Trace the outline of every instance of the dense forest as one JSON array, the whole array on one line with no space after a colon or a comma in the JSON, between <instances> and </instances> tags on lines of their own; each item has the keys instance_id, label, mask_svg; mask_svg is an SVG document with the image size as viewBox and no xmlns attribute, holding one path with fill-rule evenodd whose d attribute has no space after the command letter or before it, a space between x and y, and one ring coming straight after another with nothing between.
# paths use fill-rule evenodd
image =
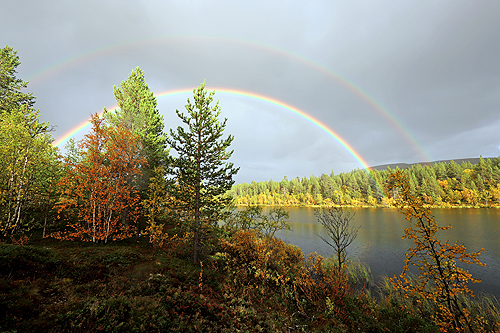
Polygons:
<instances>
[{"instance_id":1,"label":"dense forest","mask_svg":"<svg viewBox=\"0 0 500 333\"><path fill-rule=\"evenodd\" d=\"M418 165L403 172L357 170L346 174L236 185L232 177L240 170L230 162L232 135L224 136L226 119L220 121L220 106L202 82L185 105L186 113L175 110L183 125L166 134L155 96L146 83L143 71L136 67L113 91L119 109L91 115L91 130L79 141L70 140L63 155L53 144L51 124L40 121L40 111L34 108L35 96L24 91L29 84L16 77L16 68L20 63L17 52L7 45L0 53L0 332L11 332L409 332L498 332L500 325L500 304L492 297L474 299L467 283L477 282L457 261L485 266L478 258L482 251L467 253L464 245L443 243L435 234L441 230L432 216L429 205L453 205L492 206L500 202L500 159L480 159L478 165L450 163L424 167ZM332 243L344 244L337 248L337 259L313 254L305 256L301 249L275 237L275 231L289 228L287 211L281 206L266 212L259 205L394 205L412 222L404 234L416 244L407 251L402 274L375 284L364 264L351 262L345 257L345 235L356 236L349 232L349 220L342 217L342 208L331 208L322 223L332 226ZM408 273L410 263L422 271L418 277ZM234 210L234 203L250 206L242 210Z\"/></svg>"},{"instance_id":2,"label":"dense forest","mask_svg":"<svg viewBox=\"0 0 500 333\"><path fill-rule=\"evenodd\" d=\"M393 206L396 192L388 190L390 174L397 170L388 168L384 170L356 170L345 173L316 176L289 179L285 176L282 181L269 181L238 184L233 186L230 192L235 198L238 205L264 205L275 206L279 205L290 206L335 205L368 206ZM448 163L443 162L427 165L416 164L404 170L409 180L411 191L428 204L437 207L456 207L460 206L481 207L487 207L500 206L500 158L481 158L476 165L466 161L459 164L452 161Z\"/></svg>"}]
</instances>

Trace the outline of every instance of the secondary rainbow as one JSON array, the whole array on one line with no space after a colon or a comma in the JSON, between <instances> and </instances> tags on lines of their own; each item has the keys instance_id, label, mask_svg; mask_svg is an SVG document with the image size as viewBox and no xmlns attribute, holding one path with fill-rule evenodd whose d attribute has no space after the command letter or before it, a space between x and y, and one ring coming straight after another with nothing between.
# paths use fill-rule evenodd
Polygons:
<instances>
[{"instance_id":1,"label":"secondary rainbow","mask_svg":"<svg viewBox=\"0 0 500 333\"><path fill-rule=\"evenodd\" d=\"M306 57L286 49L254 41L248 40L214 36L182 35L174 36L159 36L145 39L129 40L104 45L73 56L43 68L29 76L28 80L33 84L42 80L47 77L56 73L90 60L107 55L111 55L119 51L125 51L135 47L145 47L149 45L157 45L163 43L180 43L188 41L195 42L205 41L238 44L247 47L260 50L299 62L325 75L353 93L376 111L384 118L398 131L400 135L406 139L420 156L421 161L431 161L432 159L428 153L424 150L410 129L406 126L378 100L359 85L347 78L335 72L326 66L315 60Z\"/></svg>"}]
</instances>

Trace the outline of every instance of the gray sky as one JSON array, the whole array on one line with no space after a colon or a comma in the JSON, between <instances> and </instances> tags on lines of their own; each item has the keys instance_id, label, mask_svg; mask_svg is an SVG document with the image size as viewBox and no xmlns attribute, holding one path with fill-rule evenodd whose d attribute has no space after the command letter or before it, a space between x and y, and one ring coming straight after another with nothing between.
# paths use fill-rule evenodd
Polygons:
<instances>
[{"instance_id":1,"label":"gray sky","mask_svg":"<svg viewBox=\"0 0 500 333\"><path fill-rule=\"evenodd\" d=\"M494 1L233 1L93 1L46 1L0 0L0 44L12 46L20 55L19 78L30 81L28 90L36 96L42 119L58 127L54 134L56 139L87 119L90 115L114 104L113 87L123 81L137 65L144 71L150 88L156 92L196 87L206 79L207 86L234 89L265 96L291 106L318 120L344 140L368 165L500 155L500 1ZM313 122L286 109L258 99L233 96L215 91L224 117L229 118L226 133L235 135L233 161L241 169L235 181L245 182L308 176L349 171L363 166L348 149ZM189 94L159 99L159 108L164 117L166 129L179 126L175 109L183 110Z\"/></svg>"}]
</instances>

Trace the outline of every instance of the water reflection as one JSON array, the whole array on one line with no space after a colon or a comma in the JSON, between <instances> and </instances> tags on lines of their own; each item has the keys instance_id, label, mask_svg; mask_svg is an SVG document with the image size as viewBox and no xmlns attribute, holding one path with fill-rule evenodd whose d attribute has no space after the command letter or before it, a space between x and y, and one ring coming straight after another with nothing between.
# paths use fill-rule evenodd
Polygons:
<instances>
[{"instance_id":1,"label":"water reflection","mask_svg":"<svg viewBox=\"0 0 500 333\"><path fill-rule=\"evenodd\" d=\"M472 285L472 289L476 292L483 290L493 293L500 298L500 209L435 209L433 213L440 226L452 225L452 229L438 233L441 239L451 244L456 242L465 244L469 252L478 250L483 247L488 251L479 259L491 267L485 268L474 265L466 267L474 276L483 280L481 284ZM349 258L358 259L369 264L374 276L387 275L391 276L400 274L403 266L404 254L414 243L410 241L401 239L405 228L409 225L403 216L394 209L374 208L348 209L355 214L352 222L352 226L361 226L356 239L347 249ZM316 221L313 208L289 208L292 231L279 231L276 235L289 243L299 246L306 255L313 252L326 256L333 254L333 250L319 238L317 234L327 237L326 230Z\"/></svg>"}]
</instances>

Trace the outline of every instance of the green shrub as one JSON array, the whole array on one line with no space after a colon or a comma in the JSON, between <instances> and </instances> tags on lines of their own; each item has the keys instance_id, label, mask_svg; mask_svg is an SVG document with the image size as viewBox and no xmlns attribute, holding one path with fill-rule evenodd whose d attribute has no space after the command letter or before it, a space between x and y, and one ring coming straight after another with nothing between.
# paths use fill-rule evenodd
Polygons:
<instances>
[{"instance_id":1,"label":"green shrub","mask_svg":"<svg viewBox=\"0 0 500 333\"><path fill-rule=\"evenodd\" d=\"M0 247L0 277L17 277L30 276L32 278L54 273L61 264L61 258L50 249L31 246L23 246L8 244L2 244Z\"/></svg>"}]
</instances>

